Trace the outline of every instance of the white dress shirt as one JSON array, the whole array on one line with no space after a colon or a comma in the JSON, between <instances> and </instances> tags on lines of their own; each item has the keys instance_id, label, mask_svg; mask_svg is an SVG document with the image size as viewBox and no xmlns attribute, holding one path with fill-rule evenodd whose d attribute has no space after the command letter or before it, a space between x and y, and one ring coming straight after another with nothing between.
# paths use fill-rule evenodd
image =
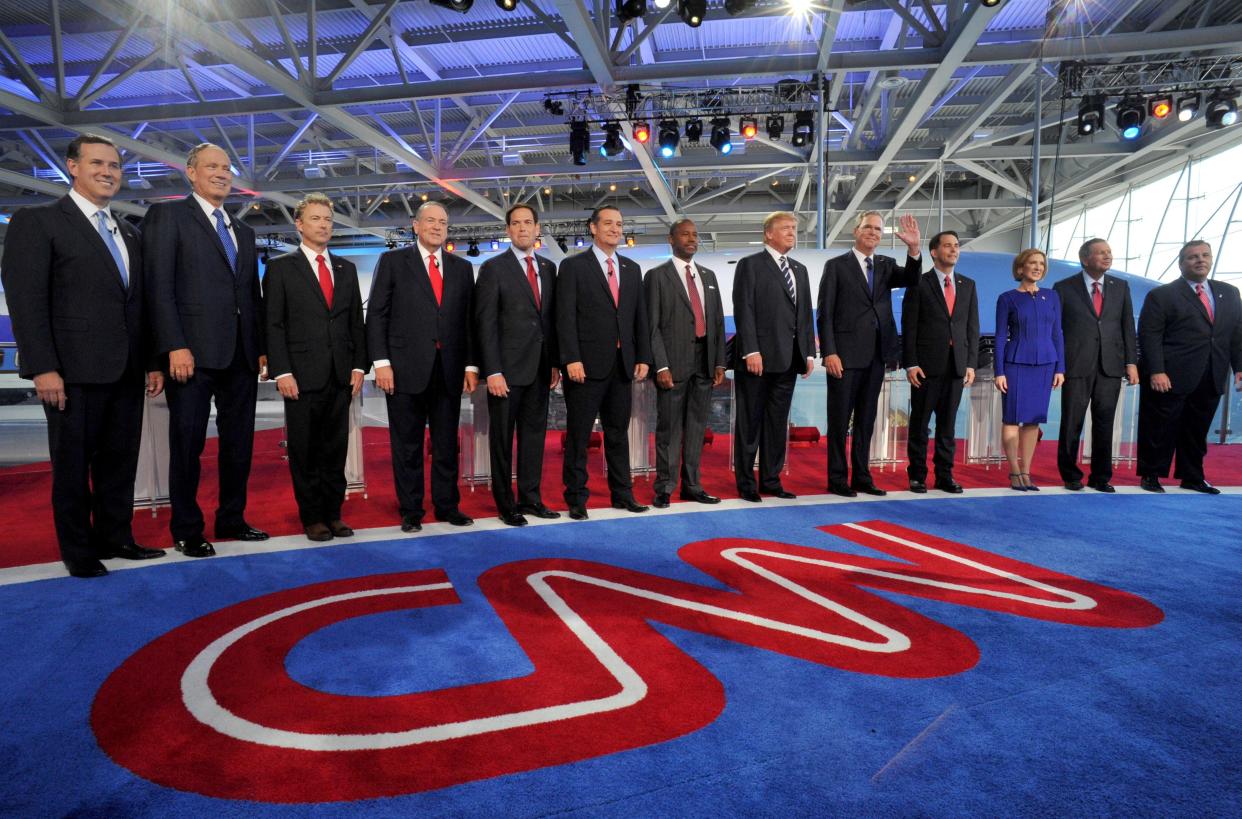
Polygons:
<instances>
[{"instance_id":1,"label":"white dress shirt","mask_svg":"<svg viewBox=\"0 0 1242 819\"><path fill-rule=\"evenodd\" d=\"M797 301L797 295L796 277L793 273L792 264L789 264L790 259L789 254L793 248L789 251L785 253L780 252L765 243L764 248L770 255L779 270L780 267L780 259L784 258L790 270L790 275L795 284L793 301L796 309ZM757 354L757 350L743 355L743 360ZM814 362L814 358L809 356L807 358L808 365ZM782 279L782 287L784 283Z\"/></svg>"},{"instance_id":2,"label":"white dress shirt","mask_svg":"<svg viewBox=\"0 0 1242 819\"><path fill-rule=\"evenodd\" d=\"M1103 297L1105 287L1104 278L1104 274L1097 280L1091 278L1089 274L1083 271L1081 275L1089 298L1089 301L1092 296L1092 285L1098 281L1100 288L1101 297Z\"/></svg>"},{"instance_id":3,"label":"white dress shirt","mask_svg":"<svg viewBox=\"0 0 1242 819\"><path fill-rule=\"evenodd\" d=\"M430 266L428 262L429 257L435 257L436 267L440 272L442 281L444 276L443 257L443 247L439 248L434 251L429 250L418 241L414 244L418 249L421 259L427 272L428 277L430 277ZM375 368L392 366L390 359L381 359L373 362ZM466 366L465 371L477 374L479 371L477 366Z\"/></svg>"},{"instance_id":4,"label":"white dress shirt","mask_svg":"<svg viewBox=\"0 0 1242 819\"><path fill-rule=\"evenodd\" d=\"M312 271L315 286L320 288L317 257L322 256L335 290L335 276L330 255L326 248L322 252L316 251L303 243L299 245L299 249L307 259ZM292 377L292 372L281 374L275 377L276 382L285 377ZM352 372L365 374L364 370L357 368L353 368Z\"/></svg>"},{"instance_id":5,"label":"white dress shirt","mask_svg":"<svg viewBox=\"0 0 1242 819\"><path fill-rule=\"evenodd\" d=\"M223 204L218 208L196 192L192 194L194 198L199 204L213 229L216 229L216 221L214 215L214 211L218 209L223 213L226 230L232 240L235 251L238 249L238 245L235 233L232 226L233 220L231 216L225 210Z\"/></svg>"},{"instance_id":6,"label":"white dress shirt","mask_svg":"<svg viewBox=\"0 0 1242 819\"><path fill-rule=\"evenodd\" d=\"M107 228L111 233L124 261L126 282L130 280L130 262L126 243L120 233L114 218L107 206L100 208L75 190L71 188L69 192L69 196L87 218L93 228L98 231L97 213L104 212Z\"/></svg>"}]
</instances>

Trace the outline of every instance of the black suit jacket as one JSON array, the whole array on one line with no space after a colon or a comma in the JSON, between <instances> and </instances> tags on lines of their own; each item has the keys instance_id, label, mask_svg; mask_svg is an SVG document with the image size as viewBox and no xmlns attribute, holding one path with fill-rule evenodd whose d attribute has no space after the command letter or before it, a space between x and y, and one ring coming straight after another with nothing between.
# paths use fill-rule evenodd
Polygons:
<instances>
[{"instance_id":1,"label":"black suit jacket","mask_svg":"<svg viewBox=\"0 0 1242 819\"><path fill-rule=\"evenodd\" d=\"M562 260L557 274L556 313L559 358L563 365L579 361L583 363L587 378L605 378L611 370L619 342L626 379L630 378L636 363L651 365L650 339L647 313L640 268L636 263L617 254L619 294L619 303L614 304L605 273L595 256L592 247L583 252Z\"/></svg>"},{"instance_id":2,"label":"black suit jacket","mask_svg":"<svg viewBox=\"0 0 1242 819\"><path fill-rule=\"evenodd\" d=\"M670 260L648 271L644 280L651 334L652 366L655 373L667 368L675 382L682 382L699 369L695 351L694 316L685 282L684 265ZM723 310L717 278L711 269L692 263L695 274L702 283L704 294L703 304L707 360L711 369L726 368L725 354Z\"/></svg>"},{"instance_id":3,"label":"black suit jacket","mask_svg":"<svg viewBox=\"0 0 1242 819\"><path fill-rule=\"evenodd\" d=\"M1180 277L1174 281L1157 288L1146 296L1139 318L1140 369L1145 378L1159 372L1169 376L1174 394L1188 394L1194 391L1203 377L1205 368L1210 367L1217 394L1223 393L1230 368L1235 372L1242 372L1242 303L1237 287L1210 279L1205 285L1213 293L1216 320L1210 322L1206 311L1185 279Z\"/></svg>"},{"instance_id":4,"label":"black suit jacket","mask_svg":"<svg viewBox=\"0 0 1242 819\"><path fill-rule=\"evenodd\" d=\"M213 223L209 220L193 195L180 200L153 204L143 220L143 259L147 282L147 295L157 352L163 353L188 347L198 367L224 369L232 363L239 334L245 363L257 372L259 357L264 354L263 318L254 231L242 221L225 216L236 236L237 264L234 273Z\"/></svg>"},{"instance_id":5,"label":"black suit jacket","mask_svg":"<svg viewBox=\"0 0 1242 819\"><path fill-rule=\"evenodd\" d=\"M396 392L410 394L422 393L427 389L438 349L444 376L451 391L463 381L465 367L474 363L473 334L471 327L471 312L474 284L473 268L470 263L442 249L442 302L437 305L419 246L415 244L382 254L375 272L370 293L366 326L367 348L372 361L388 359L393 369Z\"/></svg>"},{"instance_id":6,"label":"black suit jacket","mask_svg":"<svg viewBox=\"0 0 1242 819\"><path fill-rule=\"evenodd\" d=\"M269 372L273 377L292 372L300 390L315 391L328 387L334 374L337 384L348 384L354 368L365 372L369 367L366 350L362 303L356 269L353 263L330 253L333 278L333 304L329 310L315 271L299 249L273 259L267 265L263 283Z\"/></svg>"},{"instance_id":7,"label":"black suit jacket","mask_svg":"<svg viewBox=\"0 0 1242 819\"><path fill-rule=\"evenodd\" d=\"M952 349L953 375L964 376L966 368L977 368L979 340L979 316L976 287L973 280L954 272L953 283L955 294L954 311L950 317L944 295L943 277L934 269L922 276L917 284L907 288L902 305L902 329L903 365L907 368L919 366L927 376L946 376L946 351Z\"/></svg>"},{"instance_id":8,"label":"black suit jacket","mask_svg":"<svg viewBox=\"0 0 1242 819\"><path fill-rule=\"evenodd\" d=\"M129 257L130 283L127 290L117 266L98 230L67 195L54 203L21 209L14 215L8 227L0 271L18 351L20 376L27 378L55 370L69 383L100 384L118 381L130 366L152 367L143 311L143 269L141 241L137 229L120 219L115 220Z\"/></svg>"},{"instance_id":9,"label":"black suit jacket","mask_svg":"<svg viewBox=\"0 0 1242 819\"><path fill-rule=\"evenodd\" d=\"M475 287L474 320L481 379L501 373L509 385L526 386L547 378L552 367L557 366L555 316L556 266L550 261L534 253L541 294L538 308L524 268L511 250L506 250L482 264Z\"/></svg>"},{"instance_id":10,"label":"black suit jacket","mask_svg":"<svg viewBox=\"0 0 1242 819\"><path fill-rule=\"evenodd\" d=\"M798 372L805 372L805 359L816 355L808 273L804 264L786 256L795 282L796 304L787 291L782 273L768 251L764 249L738 261L734 276L733 304L736 333L733 343L735 368L744 368L743 357L754 352L761 353L765 372L784 372L793 360L796 349L801 359Z\"/></svg>"},{"instance_id":11,"label":"black suit jacket","mask_svg":"<svg viewBox=\"0 0 1242 819\"><path fill-rule=\"evenodd\" d=\"M1067 377L1085 377L1098 372L1110 377L1122 378L1125 374L1125 365L1137 363L1136 336L1132 303L1128 285L1123 279L1105 274L1100 280L1103 299L1102 313L1097 318L1081 272L1057 282L1054 287L1061 301Z\"/></svg>"},{"instance_id":12,"label":"black suit jacket","mask_svg":"<svg viewBox=\"0 0 1242 819\"><path fill-rule=\"evenodd\" d=\"M852 250L826 262L820 284L818 303L818 333L822 356L839 355L845 368L859 368L869 366L876 356L877 336L883 360L896 360L898 356L897 332L892 310L891 290L898 288L915 286L922 274L920 258L908 258L903 268L893 258L877 254L873 255L873 289L868 293L865 273Z\"/></svg>"}]
</instances>

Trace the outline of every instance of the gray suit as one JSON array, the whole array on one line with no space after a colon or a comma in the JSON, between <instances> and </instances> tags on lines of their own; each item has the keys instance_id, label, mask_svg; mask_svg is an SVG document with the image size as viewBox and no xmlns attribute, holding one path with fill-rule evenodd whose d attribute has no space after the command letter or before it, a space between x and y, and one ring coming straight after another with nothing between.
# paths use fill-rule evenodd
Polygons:
<instances>
[{"instance_id":1,"label":"gray suit","mask_svg":"<svg viewBox=\"0 0 1242 819\"><path fill-rule=\"evenodd\" d=\"M648 308L654 375L667 368L673 379L673 388L658 390L656 439L657 467L656 494L671 494L680 468L681 492L701 493L700 460L715 370L726 368L725 355L723 309L716 276L712 271L693 263L694 274L703 285L703 306L706 335L696 341L694 316L685 280L685 262L679 262L676 269L671 259L648 272L644 281Z\"/></svg>"}]
</instances>

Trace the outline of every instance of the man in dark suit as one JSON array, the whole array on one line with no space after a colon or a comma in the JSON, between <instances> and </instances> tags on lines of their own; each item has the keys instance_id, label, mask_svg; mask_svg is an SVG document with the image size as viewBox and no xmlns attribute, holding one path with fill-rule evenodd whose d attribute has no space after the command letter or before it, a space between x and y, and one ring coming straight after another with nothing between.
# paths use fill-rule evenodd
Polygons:
<instances>
[{"instance_id":1,"label":"man in dark suit","mask_svg":"<svg viewBox=\"0 0 1242 819\"><path fill-rule=\"evenodd\" d=\"M184 199L153 204L143 222L143 257L157 351L168 355L169 455L169 482L172 511L170 528L176 550L194 558L215 555L214 547L204 537L204 517L197 501L200 467L213 398L217 409L219 488L219 504L215 518L215 538L262 541L269 535L250 526L244 518L253 444L257 379L266 362L262 330L263 317L253 229L225 213L224 204L232 188L232 171L227 154L215 144L201 143L190 150L185 167L193 192Z\"/></svg>"},{"instance_id":2,"label":"man in dark suit","mask_svg":"<svg viewBox=\"0 0 1242 819\"><path fill-rule=\"evenodd\" d=\"M596 415L601 420L612 507L639 513L648 510L633 498L627 435L632 403L632 381L646 378L651 360L648 322L640 268L636 263L615 252L623 237L623 216L615 206L603 206L594 210L589 220L592 248L562 261L557 276L556 307L559 356L564 365L567 424L563 469L564 495L572 520L587 519L587 446Z\"/></svg>"},{"instance_id":3,"label":"man in dark suit","mask_svg":"<svg viewBox=\"0 0 1242 819\"><path fill-rule=\"evenodd\" d=\"M1057 455L1059 472L1066 488L1076 492L1083 488L1082 471L1078 464L1078 450L1088 406L1091 412L1092 434L1091 467L1086 486L1111 494L1113 424L1122 378L1132 385L1138 383L1136 337L1131 297L1127 283L1118 277L1106 275L1112 264L1111 248L1105 240L1096 238L1088 241L1079 248L1082 272L1059 281L1054 286L1061 302L1066 359L1066 378L1061 393L1061 417Z\"/></svg>"},{"instance_id":4,"label":"man in dark suit","mask_svg":"<svg viewBox=\"0 0 1242 819\"><path fill-rule=\"evenodd\" d=\"M1138 331L1141 375L1137 470L1144 491L1163 492L1159 479L1166 476L1176 452L1175 476L1183 488L1213 495L1220 491L1205 480L1203 466L1208 431L1233 369L1235 388L1242 392L1242 305L1237 287L1207 278L1212 271L1212 252L1209 243L1191 240L1179 250L1180 279L1153 290L1146 297L1140 313Z\"/></svg>"},{"instance_id":5,"label":"man in dark suit","mask_svg":"<svg viewBox=\"0 0 1242 819\"><path fill-rule=\"evenodd\" d=\"M550 389L555 388L560 379L556 350L555 309L556 265L533 252L539 229L538 216L529 205L515 205L506 212L507 231L512 247L483 263L475 288L474 321L481 368L487 380L492 490L501 521L512 526L527 525L526 513L545 519L560 518L542 502L541 483ZM513 494L512 467L515 430L517 439L517 500Z\"/></svg>"},{"instance_id":6,"label":"man in dark suit","mask_svg":"<svg viewBox=\"0 0 1242 819\"><path fill-rule=\"evenodd\" d=\"M761 502L760 492L788 499L796 496L782 487L780 475L784 465L789 412L797 375L809 376L814 369L815 345L808 276L805 266L788 255L796 244L798 223L794 214L781 211L770 214L763 222L765 249L739 260L734 277L732 297L736 330L734 341L735 397L735 426L734 459L736 485L742 500ZM755 476L756 452L759 460L757 484Z\"/></svg>"},{"instance_id":7,"label":"man in dark suit","mask_svg":"<svg viewBox=\"0 0 1242 819\"><path fill-rule=\"evenodd\" d=\"M353 530L340 518L346 491L345 464L348 451L348 425L351 400L360 392L368 363L366 354L362 304L355 264L327 252L333 229L333 208L328 196L311 192L296 206L294 225L303 239L297 251L275 258L267 265L263 283L269 365L285 403L289 463L300 519L308 539L319 542L353 535Z\"/></svg>"},{"instance_id":8,"label":"man in dark suit","mask_svg":"<svg viewBox=\"0 0 1242 819\"><path fill-rule=\"evenodd\" d=\"M696 223L682 218L671 225L669 237L673 258L647 272L644 282L651 333L651 346L657 391L656 474L654 506L661 508L668 507L674 486L679 482L681 499L716 505L721 500L705 492L700 481L700 460L713 387L723 383L726 369L722 301L714 272L692 262L699 245Z\"/></svg>"},{"instance_id":9,"label":"man in dark suit","mask_svg":"<svg viewBox=\"0 0 1242 819\"><path fill-rule=\"evenodd\" d=\"M821 280L818 301L818 333L827 377L827 401L828 491L850 498L859 492L881 496L887 493L874 485L869 466L871 441L886 362L898 358L898 339L892 311L891 290L916 285L922 275L919 226L914 216L903 215L896 236L909 249L904 268L893 259L876 253L883 236L885 219L879 212L869 211L859 217L853 231L855 242L850 252L826 262ZM850 457L846 461L846 438L852 416L853 422Z\"/></svg>"},{"instance_id":10,"label":"man in dark suit","mask_svg":"<svg viewBox=\"0 0 1242 819\"><path fill-rule=\"evenodd\" d=\"M111 140L86 134L69 143L66 166L73 181L71 191L55 203L18 210L9 223L0 270L19 356L19 375L32 380L46 414L51 461L53 517L62 559L71 576L87 578L108 574L100 559L120 558L138 560L162 557L164 552L134 544L132 530L133 498L141 432L144 374L147 394L155 397L163 390L163 375L150 359L150 345L143 310L142 250L137 230L111 213L109 205L122 180L120 157Z\"/></svg>"},{"instance_id":11,"label":"man in dark suit","mask_svg":"<svg viewBox=\"0 0 1242 819\"><path fill-rule=\"evenodd\" d=\"M436 519L458 526L471 525L474 521L459 510L457 437L461 394L472 392L477 382L471 326L471 305L474 283L471 263L444 251L448 230L448 213L438 202L421 204L412 222L416 241L412 246L384 253L380 258L371 287L366 328L368 350L374 361L376 386L387 394L391 453L403 532L421 531L424 489L424 431L430 427L432 454L431 493Z\"/></svg>"},{"instance_id":12,"label":"man in dark suit","mask_svg":"<svg viewBox=\"0 0 1242 819\"><path fill-rule=\"evenodd\" d=\"M956 444L955 427L963 387L973 384L977 364L979 340L979 318L975 281L956 272L960 251L958 234L953 231L941 231L928 242L934 269L924 274L916 285L907 288L902 305L902 329L903 361L911 388L911 410L908 429L907 457L910 491L921 494L926 492L928 424L932 412L936 417L936 434L933 460L935 471L934 488L953 494L962 494L962 487L954 481L952 471Z\"/></svg>"}]
</instances>

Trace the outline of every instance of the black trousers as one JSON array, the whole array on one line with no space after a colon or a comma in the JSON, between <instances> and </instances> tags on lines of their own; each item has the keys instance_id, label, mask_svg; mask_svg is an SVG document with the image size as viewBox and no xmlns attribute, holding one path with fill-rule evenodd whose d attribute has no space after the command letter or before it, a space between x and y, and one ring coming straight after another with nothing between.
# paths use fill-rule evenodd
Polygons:
<instances>
[{"instance_id":1,"label":"black trousers","mask_svg":"<svg viewBox=\"0 0 1242 819\"><path fill-rule=\"evenodd\" d=\"M542 504L541 483L547 424L549 397L548 374L550 368L540 368L534 383L526 385L508 385L509 395L504 397L488 396L490 461L492 494L499 514L514 512L517 505L538 506ZM516 504L512 481L515 432L517 444L517 491Z\"/></svg>"},{"instance_id":2,"label":"black trousers","mask_svg":"<svg viewBox=\"0 0 1242 819\"><path fill-rule=\"evenodd\" d=\"M1209 365L1199 383L1190 394L1158 393L1151 389L1147 377L1141 383L1138 440L1137 473L1143 477L1166 477L1176 455L1175 479L1190 482L1204 481L1203 461L1207 450L1207 437L1221 397L1220 385L1214 383Z\"/></svg>"},{"instance_id":3,"label":"black trousers","mask_svg":"<svg viewBox=\"0 0 1242 819\"><path fill-rule=\"evenodd\" d=\"M1110 482L1113 472L1112 449L1114 418L1122 382L1119 377L1105 375L1098 371L1086 377L1067 377L1061 389L1061 416L1057 455L1058 468L1063 482L1082 481L1083 474L1078 462L1078 446L1082 435L1086 414L1090 406L1092 425L1092 445L1089 483Z\"/></svg>"},{"instance_id":4,"label":"black trousers","mask_svg":"<svg viewBox=\"0 0 1242 819\"><path fill-rule=\"evenodd\" d=\"M295 498L303 526L340 520L346 489L345 465L348 451L348 423L352 394L350 385L337 383L335 376L330 376L330 385L321 390L311 391L299 390L299 399L284 401L289 462Z\"/></svg>"},{"instance_id":5,"label":"black trousers","mask_svg":"<svg viewBox=\"0 0 1242 819\"><path fill-rule=\"evenodd\" d=\"M864 485L872 483L869 462L870 446L875 423L878 399L884 380L884 363L878 352L867 367L844 369L842 378L827 377L828 452L827 471L829 484L847 484ZM846 438L852 416L852 435L849 467L846 458Z\"/></svg>"},{"instance_id":6,"label":"black trousers","mask_svg":"<svg viewBox=\"0 0 1242 819\"><path fill-rule=\"evenodd\" d=\"M618 352L611 370L604 378L588 378L581 383L565 380L564 391L567 411L566 436L563 465L564 499L569 506L585 505L589 497L587 463L588 444L595 418L599 417L603 431L608 486L613 501L633 498L629 453L628 430L632 405L632 382Z\"/></svg>"},{"instance_id":7,"label":"black trousers","mask_svg":"<svg viewBox=\"0 0 1242 819\"><path fill-rule=\"evenodd\" d=\"M66 402L64 411L45 405L51 461L53 518L62 559L68 564L102 557L110 548L133 542L132 523L135 478L139 452L144 395L142 373L127 373L121 380L108 384L65 384Z\"/></svg>"},{"instance_id":8,"label":"black trousers","mask_svg":"<svg viewBox=\"0 0 1242 819\"><path fill-rule=\"evenodd\" d=\"M438 352L428 384L422 393L394 393L387 396L391 451L396 491L401 515L419 520L423 518L424 478L424 433L430 427L432 457L431 490L433 506L438 517L459 509L460 495L458 484L457 441L461 391L460 384L448 385L446 381Z\"/></svg>"},{"instance_id":9,"label":"black trousers","mask_svg":"<svg viewBox=\"0 0 1242 819\"><path fill-rule=\"evenodd\" d=\"M195 368L194 375L184 385L168 378L166 392L170 415L169 440L169 481L172 512L170 530L175 541L203 537L204 517L197 500L201 469L200 460L204 446L213 398L217 409L219 500L214 522L217 528L239 527L243 524L254 439L257 374L250 362L244 361L243 344L239 337L233 362L224 369Z\"/></svg>"},{"instance_id":10,"label":"black trousers","mask_svg":"<svg viewBox=\"0 0 1242 819\"><path fill-rule=\"evenodd\" d=\"M764 375L756 376L747 371L743 360L735 370L735 420L734 463L736 484L739 492L745 493L758 491L773 492L782 490L781 475L785 462L788 420L794 387L798 376L806 371L806 359L800 357L795 345L794 358L783 371L769 370L765 361ZM758 454L758 485L754 473L756 454Z\"/></svg>"},{"instance_id":11,"label":"black trousers","mask_svg":"<svg viewBox=\"0 0 1242 819\"><path fill-rule=\"evenodd\" d=\"M956 441L956 420L963 389L963 378L953 373L953 348L946 348L946 365L939 376L925 376L920 387L911 389L911 412L909 420L907 450L909 480L925 481L928 472L926 461L929 433L928 424L933 412L936 418L935 441L933 460L936 481L951 481Z\"/></svg>"},{"instance_id":12,"label":"black trousers","mask_svg":"<svg viewBox=\"0 0 1242 819\"><path fill-rule=\"evenodd\" d=\"M684 492L701 492L700 466L704 434L711 401L713 373L709 372L705 342L695 342L696 371L669 389L657 389L656 461L657 476L654 486L655 494L671 494L680 474L680 491Z\"/></svg>"}]
</instances>

